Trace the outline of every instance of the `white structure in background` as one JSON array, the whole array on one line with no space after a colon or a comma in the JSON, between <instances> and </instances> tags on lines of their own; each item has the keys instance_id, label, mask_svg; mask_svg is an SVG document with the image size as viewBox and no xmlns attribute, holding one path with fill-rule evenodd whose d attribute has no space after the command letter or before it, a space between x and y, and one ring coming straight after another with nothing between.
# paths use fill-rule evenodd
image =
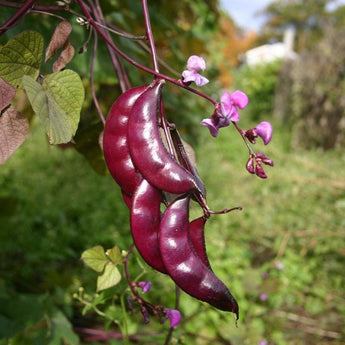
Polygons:
<instances>
[{"instance_id":1,"label":"white structure in background","mask_svg":"<svg viewBox=\"0 0 345 345\"><path fill-rule=\"evenodd\" d=\"M295 30L292 27L285 30L283 42L279 42L260 46L247 51L244 55L244 62L249 65L253 65L262 63L266 63L274 61L278 59L295 59L297 56L293 49L294 45Z\"/></svg>"}]
</instances>

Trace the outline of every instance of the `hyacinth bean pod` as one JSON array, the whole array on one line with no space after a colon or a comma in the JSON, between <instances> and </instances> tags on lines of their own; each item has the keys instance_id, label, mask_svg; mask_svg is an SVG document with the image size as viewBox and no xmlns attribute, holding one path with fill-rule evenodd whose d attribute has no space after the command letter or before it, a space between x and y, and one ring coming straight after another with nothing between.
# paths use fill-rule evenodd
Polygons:
<instances>
[{"instance_id":1,"label":"hyacinth bean pod","mask_svg":"<svg viewBox=\"0 0 345 345\"><path fill-rule=\"evenodd\" d=\"M195 166L191 161L185 149L183 142L179 133L176 127L173 127L170 132L172 139L177 156L178 159L182 166L192 174L195 178L195 180L198 186L202 196L205 198L206 197L206 193L205 186L199 175L197 170Z\"/></svg>"},{"instance_id":2,"label":"hyacinth bean pod","mask_svg":"<svg viewBox=\"0 0 345 345\"><path fill-rule=\"evenodd\" d=\"M191 221L189 227L189 231L190 239L192 243L192 245L196 253L204 264L208 269L212 270L210 264L207 254L206 248L204 231L205 225L207 219L203 216Z\"/></svg>"},{"instance_id":3,"label":"hyacinth bean pod","mask_svg":"<svg viewBox=\"0 0 345 345\"><path fill-rule=\"evenodd\" d=\"M171 203L165 211L161 221L159 237L160 250L165 267L170 276L180 288L190 295L215 307L221 310L228 311L235 313L238 320L238 304L225 285L201 260L192 246L192 242L190 238L189 223L189 211L190 195L177 199Z\"/></svg>"},{"instance_id":4,"label":"hyacinth bean pod","mask_svg":"<svg viewBox=\"0 0 345 345\"><path fill-rule=\"evenodd\" d=\"M189 172L176 161L166 149L160 136L159 127L159 112L162 88L164 84L164 80L156 80L137 100L134 105L131 112L128 125L128 144L131 157L135 166L143 176L147 180L157 188L170 193L181 194L194 190L198 190L199 188L193 175Z\"/></svg>"},{"instance_id":5,"label":"hyacinth bean pod","mask_svg":"<svg viewBox=\"0 0 345 345\"><path fill-rule=\"evenodd\" d=\"M138 98L149 86L140 86L129 90L120 95L113 105L110 111L105 125L103 137L103 148L105 160L109 170L114 180L118 183L122 190L127 196L131 197L134 193L142 178L133 165L130 155L127 142L127 133L128 119L131 109Z\"/></svg>"},{"instance_id":6,"label":"hyacinth bean pod","mask_svg":"<svg viewBox=\"0 0 345 345\"><path fill-rule=\"evenodd\" d=\"M132 199L132 204L130 214L130 223L133 240L136 247L141 256L150 266L163 273L167 273L160 253L158 237L161 217L160 206L161 202L162 192L153 186L147 181L143 179L135 193Z\"/></svg>"}]
</instances>

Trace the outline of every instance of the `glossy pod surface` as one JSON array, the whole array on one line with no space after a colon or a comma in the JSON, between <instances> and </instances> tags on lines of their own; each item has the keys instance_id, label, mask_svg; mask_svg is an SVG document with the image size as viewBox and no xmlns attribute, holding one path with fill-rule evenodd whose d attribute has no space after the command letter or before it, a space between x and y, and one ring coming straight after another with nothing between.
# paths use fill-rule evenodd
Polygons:
<instances>
[{"instance_id":1,"label":"glossy pod surface","mask_svg":"<svg viewBox=\"0 0 345 345\"><path fill-rule=\"evenodd\" d=\"M138 99L132 109L129 120L128 131L128 142L131 157L135 166L148 181L157 188L170 193L180 194L199 189L194 176L178 163L172 157L165 147L159 133L159 118L158 118L161 99L161 90L164 84L162 81L155 81Z\"/></svg>"},{"instance_id":2,"label":"glossy pod surface","mask_svg":"<svg viewBox=\"0 0 345 345\"><path fill-rule=\"evenodd\" d=\"M178 159L182 166L191 173L194 177L202 196L206 198L206 191L205 186L199 175L195 165L192 163L185 149L183 142L179 133L177 129L175 128L174 128L170 131Z\"/></svg>"},{"instance_id":3,"label":"glossy pod surface","mask_svg":"<svg viewBox=\"0 0 345 345\"><path fill-rule=\"evenodd\" d=\"M189 229L189 234L192 245L196 253L204 264L208 269L212 270L209 261L207 254L205 240L204 227L205 229L206 218L204 217L200 217L190 222Z\"/></svg>"},{"instance_id":4,"label":"glossy pod surface","mask_svg":"<svg viewBox=\"0 0 345 345\"><path fill-rule=\"evenodd\" d=\"M190 197L188 196L175 200L166 210L161 221L159 240L163 261L166 269L171 277L179 287L192 296L200 300L208 303L221 310L234 312L238 319L238 304L222 281L218 279L215 275L201 260L193 248L189 233L189 207Z\"/></svg>"},{"instance_id":5,"label":"glossy pod surface","mask_svg":"<svg viewBox=\"0 0 345 345\"><path fill-rule=\"evenodd\" d=\"M128 117L134 104L140 95L146 90L148 86L142 86L131 89L120 95L113 105L110 111L105 125L103 139L103 148L105 160L109 170L113 178L119 185L124 193L128 195L129 197L133 195L142 178L135 168L131 159L128 147L127 136Z\"/></svg>"},{"instance_id":6,"label":"glossy pod surface","mask_svg":"<svg viewBox=\"0 0 345 345\"><path fill-rule=\"evenodd\" d=\"M130 214L130 222L132 235L136 248L142 257L150 266L163 273L167 273L161 256L158 237L161 217L160 208L161 199L162 195L161 191L152 186L149 182L143 179L135 193L132 200L132 204Z\"/></svg>"}]
</instances>

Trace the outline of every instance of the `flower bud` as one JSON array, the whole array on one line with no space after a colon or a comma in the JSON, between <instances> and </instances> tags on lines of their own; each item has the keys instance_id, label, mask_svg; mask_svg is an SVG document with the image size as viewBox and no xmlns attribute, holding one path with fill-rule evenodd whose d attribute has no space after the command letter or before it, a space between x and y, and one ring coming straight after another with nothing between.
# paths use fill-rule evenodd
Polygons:
<instances>
[{"instance_id":1,"label":"flower bud","mask_svg":"<svg viewBox=\"0 0 345 345\"><path fill-rule=\"evenodd\" d=\"M263 163L270 166L274 166L274 164L273 160L269 159L265 154L260 152L256 154L256 159L261 161Z\"/></svg>"},{"instance_id":2,"label":"flower bud","mask_svg":"<svg viewBox=\"0 0 345 345\"><path fill-rule=\"evenodd\" d=\"M145 323L149 323L150 322L149 315L148 311L147 310L144 306L141 305L140 309L142 314L144 317L144 319Z\"/></svg>"},{"instance_id":3,"label":"flower bud","mask_svg":"<svg viewBox=\"0 0 345 345\"><path fill-rule=\"evenodd\" d=\"M249 173L253 174L255 173L254 162L253 156L250 156L246 164L246 168Z\"/></svg>"},{"instance_id":4,"label":"flower bud","mask_svg":"<svg viewBox=\"0 0 345 345\"><path fill-rule=\"evenodd\" d=\"M256 142L255 138L256 139L258 135L256 131L256 128L252 128L248 130L245 133L245 137L253 144L257 143Z\"/></svg>"},{"instance_id":5,"label":"flower bud","mask_svg":"<svg viewBox=\"0 0 345 345\"><path fill-rule=\"evenodd\" d=\"M256 167L255 168L255 174L259 177L264 179L267 178L267 174L266 176L265 172L260 163L257 163Z\"/></svg>"}]
</instances>

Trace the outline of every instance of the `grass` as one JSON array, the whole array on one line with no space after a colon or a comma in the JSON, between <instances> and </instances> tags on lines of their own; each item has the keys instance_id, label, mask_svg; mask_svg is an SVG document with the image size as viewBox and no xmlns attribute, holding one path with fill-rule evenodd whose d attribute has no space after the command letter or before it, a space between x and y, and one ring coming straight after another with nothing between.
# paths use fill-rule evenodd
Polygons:
<instances>
[{"instance_id":1,"label":"grass","mask_svg":"<svg viewBox=\"0 0 345 345\"><path fill-rule=\"evenodd\" d=\"M185 320L175 333L177 339L183 336L188 344L215 344L221 339L232 344L256 344L266 338L270 344L288 345L297 344L342 345L345 340L343 326L345 319L344 238L345 178L342 172L345 161L345 153L339 150L325 152L290 149L288 128L276 129L272 143L266 147L259 141L256 146L276 162L274 168L267 167L268 180L261 180L245 171L247 152L240 138L231 127L221 131L217 139L211 138L205 128L201 129L200 145L196 150L199 172L207 186L209 206L215 210L243 205L243 210L211 217L206 228L208 252L214 271L230 288L241 308L241 317L237 329L228 314L216 311L184 294L181 295L181 309ZM92 291L95 285L96 276L83 266L79 259L83 250L99 244L109 248L116 244L125 249L130 243L128 212L121 201L119 189L109 176L101 176L94 173L84 158L73 150L49 146L41 130L33 124L33 132L25 143L0 170L0 197L1 245L0 264L1 276L8 289L21 293L49 293L63 306L74 306L69 296L82 284ZM172 283L149 270L145 277L153 281L152 301L157 299L159 303L173 303ZM131 330L139 329L132 324L140 322L137 314L131 322ZM192 211L193 217L200 213L195 207ZM73 313L70 308L69 314L72 319Z\"/></svg>"}]
</instances>

